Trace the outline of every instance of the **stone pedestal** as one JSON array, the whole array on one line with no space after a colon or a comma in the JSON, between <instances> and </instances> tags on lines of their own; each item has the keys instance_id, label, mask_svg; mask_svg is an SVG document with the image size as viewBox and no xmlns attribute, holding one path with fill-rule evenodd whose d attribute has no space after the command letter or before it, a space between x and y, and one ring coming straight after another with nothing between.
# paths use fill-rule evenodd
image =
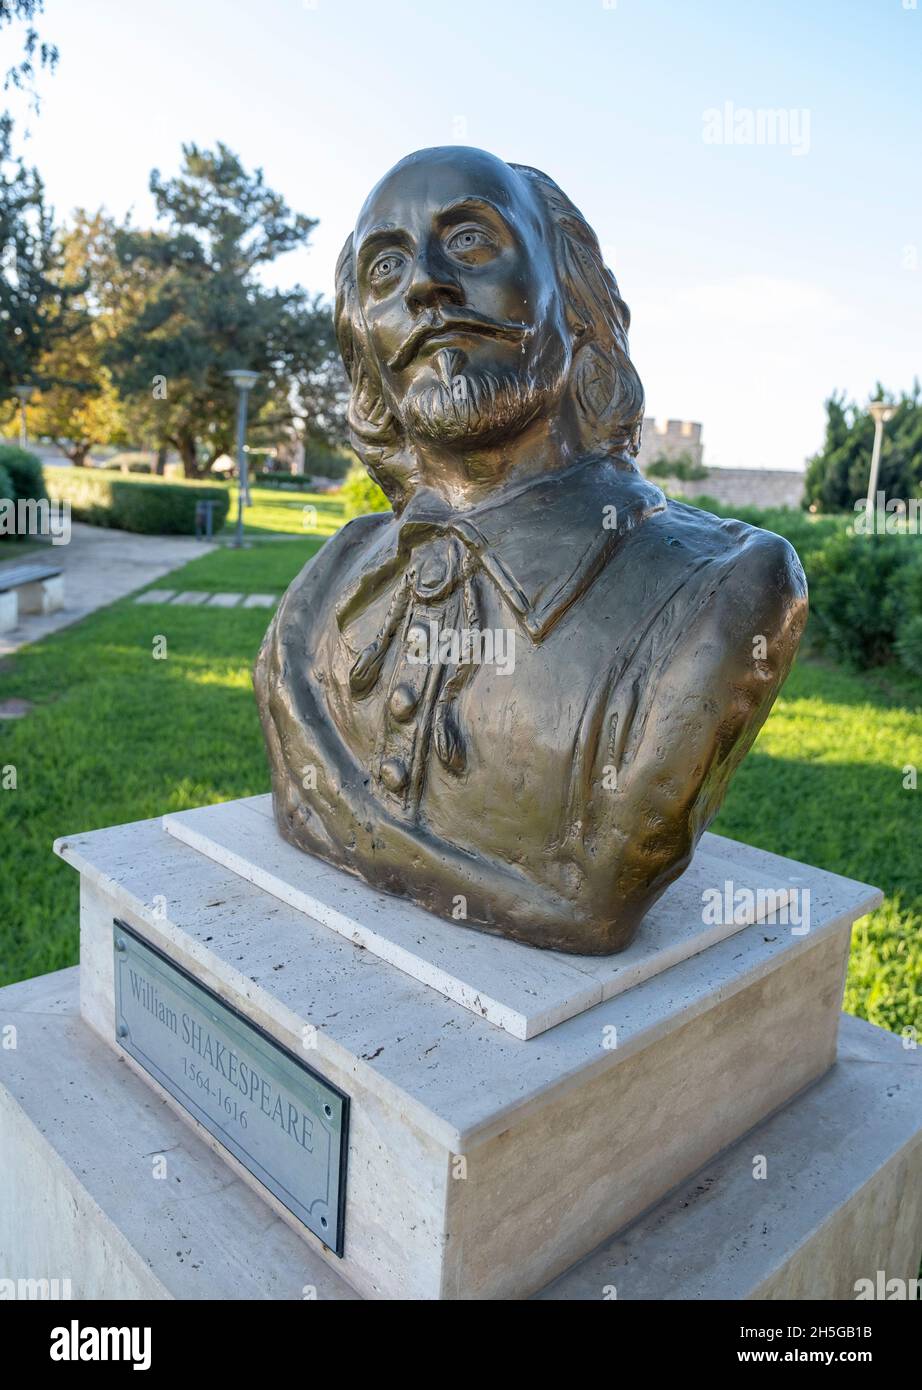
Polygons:
<instances>
[{"instance_id":1,"label":"stone pedestal","mask_svg":"<svg viewBox=\"0 0 922 1390\"><path fill-rule=\"evenodd\" d=\"M710 1297L733 1281L725 1255L774 1203L771 1241L747 1237L731 1297L852 1297L845 1284L882 1267L901 1277L922 1244L919 1166L922 1083L916 1052L852 1019L845 1060L834 1065L851 923L880 900L877 890L712 836L661 912L637 957L603 962L550 955L440 922L299 855L262 830L239 840L240 815L265 816L251 801L170 818L68 838L56 848L81 874L81 960L77 1016L75 970L0 991L0 1027L11 1018L30 1044L1 1055L7 1188L0 1225L0 1276L70 1277L75 1241L94 1251L82 1296L195 1297L351 1297L433 1299L583 1298L620 1297ZM113 919L121 920L351 1098L343 1257L314 1236L120 1047L114 1029ZM702 893L742 894L741 921L703 921ZM151 1153L175 1153L162 1179L151 1176ZM860 1143L861 1118L880 1111L873 1142ZM246 1267L246 1279L233 1294L227 1263ZM683 1206L677 1194L688 1184L705 1195ZM833 1250L836 1294L821 1269ZM753 922L775 891L780 909ZM752 1176L758 1154L766 1157L766 1177ZM891 1086L901 1086L900 1105L887 1107Z\"/></svg>"}]
</instances>

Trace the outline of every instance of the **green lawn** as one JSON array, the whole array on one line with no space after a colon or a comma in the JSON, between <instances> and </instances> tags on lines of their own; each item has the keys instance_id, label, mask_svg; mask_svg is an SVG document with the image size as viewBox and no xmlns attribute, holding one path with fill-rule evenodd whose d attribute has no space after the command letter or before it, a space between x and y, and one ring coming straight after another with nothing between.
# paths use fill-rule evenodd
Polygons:
<instances>
[{"instance_id":1,"label":"green lawn","mask_svg":"<svg viewBox=\"0 0 922 1390\"><path fill-rule=\"evenodd\" d=\"M282 490L278 488L252 487L250 491L251 506L244 510L244 533L254 537L264 537L276 534L329 536L341 527L344 520L343 502L334 494ZM229 486L231 505L222 535L235 531L239 493L235 483Z\"/></svg>"},{"instance_id":2,"label":"green lawn","mask_svg":"<svg viewBox=\"0 0 922 1390\"><path fill-rule=\"evenodd\" d=\"M0 766L16 766L17 790L1 790L6 868L0 886L0 984L68 965L77 960L77 875L50 853L55 836L268 790L268 775L250 681L250 669L268 620L267 610L220 610L142 606L125 599L0 664L0 700L18 695L36 703L27 718L0 723ZM848 1009L893 1029L922 1024L922 791L903 788L904 766L922 767L922 683L849 673L816 660L801 660L735 782L715 830L883 886L888 902L856 931L847 995ZM308 538L215 552L170 575L169 588L280 592L322 541ZM256 499L262 518L284 515L291 498ZM159 635L167 638L167 658L155 661L152 646ZM334 518L318 508L318 531Z\"/></svg>"}]
</instances>

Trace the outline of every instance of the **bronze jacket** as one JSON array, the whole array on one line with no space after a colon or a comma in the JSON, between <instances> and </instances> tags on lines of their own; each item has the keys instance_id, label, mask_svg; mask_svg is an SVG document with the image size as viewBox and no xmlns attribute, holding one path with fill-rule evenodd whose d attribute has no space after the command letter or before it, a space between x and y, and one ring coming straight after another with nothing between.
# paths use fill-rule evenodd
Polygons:
<instances>
[{"instance_id":1,"label":"bronze jacket","mask_svg":"<svg viewBox=\"0 0 922 1390\"><path fill-rule=\"evenodd\" d=\"M684 869L790 669L806 616L806 587L800 563L786 540L667 499L625 459L587 459L463 513L453 513L433 494L421 489L398 518L391 513L359 517L330 540L290 586L269 629L256 664L255 686L268 747L278 828L294 844L448 918L540 946L596 954L625 948L647 909ZM422 640L445 630L498 634L504 662L465 660L465 650Z\"/></svg>"}]
</instances>

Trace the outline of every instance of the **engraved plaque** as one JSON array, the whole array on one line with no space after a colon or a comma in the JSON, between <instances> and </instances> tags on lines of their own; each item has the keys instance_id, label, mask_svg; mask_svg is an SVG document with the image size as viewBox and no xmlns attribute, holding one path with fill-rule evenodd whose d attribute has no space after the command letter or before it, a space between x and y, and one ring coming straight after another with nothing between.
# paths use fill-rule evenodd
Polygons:
<instances>
[{"instance_id":1,"label":"engraved plaque","mask_svg":"<svg viewBox=\"0 0 922 1390\"><path fill-rule=\"evenodd\" d=\"M119 1044L329 1248L342 1256L349 1107L349 1099L297 1057L116 918L114 932L116 1034Z\"/></svg>"}]
</instances>

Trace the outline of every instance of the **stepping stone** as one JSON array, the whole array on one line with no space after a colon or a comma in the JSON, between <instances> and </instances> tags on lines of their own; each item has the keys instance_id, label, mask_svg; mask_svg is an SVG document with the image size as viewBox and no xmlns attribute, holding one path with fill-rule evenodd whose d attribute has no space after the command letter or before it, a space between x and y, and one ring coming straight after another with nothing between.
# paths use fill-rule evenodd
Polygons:
<instances>
[{"instance_id":1,"label":"stepping stone","mask_svg":"<svg viewBox=\"0 0 922 1390\"><path fill-rule=\"evenodd\" d=\"M16 719L27 715L34 707L34 703L28 700L14 697L0 702L0 719Z\"/></svg>"},{"instance_id":2,"label":"stepping stone","mask_svg":"<svg viewBox=\"0 0 922 1390\"><path fill-rule=\"evenodd\" d=\"M228 593L220 592L212 595L208 602L207 606L212 607L231 608L237 606L243 597L242 593Z\"/></svg>"},{"instance_id":3,"label":"stepping stone","mask_svg":"<svg viewBox=\"0 0 922 1390\"><path fill-rule=\"evenodd\" d=\"M276 594L267 594L253 593L246 596L242 606L246 608L258 607L265 608L274 607L278 601Z\"/></svg>"},{"instance_id":4,"label":"stepping stone","mask_svg":"<svg viewBox=\"0 0 922 1390\"><path fill-rule=\"evenodd\" d=\"M173 590L151 589L137 596L134 601L138 604L144 604L165 603L170 602L174 597L177 592Z\"/></svg>"},{"instance_id":5,"label":"stepping stone","mask_svg":"<svg viewBox=\"0 0 922 1390\"><path fill-rule=\"evenodd\" d=\"M173 605L200 605L205 603L211 596L208 592L198 591L186 591L177 594L173 600Z\"/></svg>"}]
</instances>

